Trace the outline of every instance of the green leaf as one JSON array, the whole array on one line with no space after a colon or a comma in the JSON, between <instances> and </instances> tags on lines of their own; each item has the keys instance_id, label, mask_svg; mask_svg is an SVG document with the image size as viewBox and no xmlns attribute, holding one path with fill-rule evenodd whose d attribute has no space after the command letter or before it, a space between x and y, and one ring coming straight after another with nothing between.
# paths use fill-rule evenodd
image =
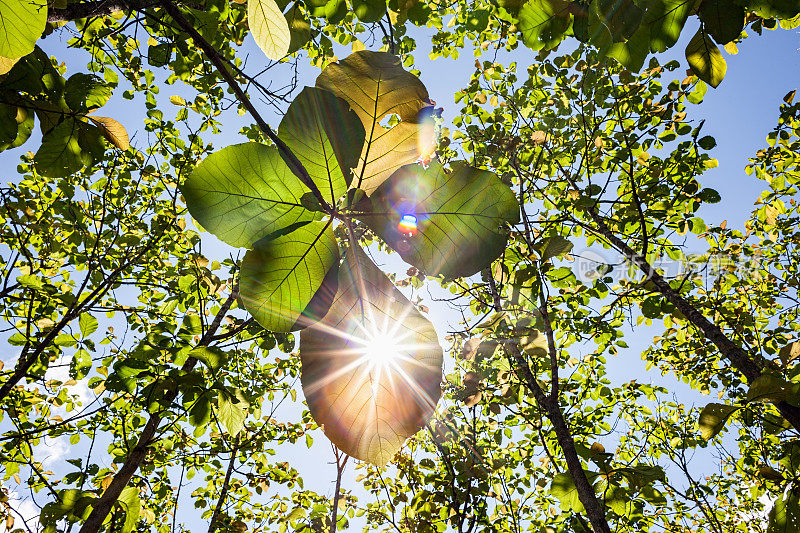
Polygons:
<instances>
[{"instance_id":1,"label":"green leaf","mask_svg":"<svg viewBox=\"0 0 800 533\"><path fill-rule=\"evenodd\" d=\"M92 363L91 353L82 348L77 350L72 359L70 369L71 373L74 377L81 378L85 376L91 367Z\"/></svg>"},{"instance_id":2,"label":"green leaf","mask_svg":"<svg viewBox=\"0 0 800 533\"><path fill-rule=\"evenodd\" d=\"M204 391L198 391L200 392L190 399L190 406L188 416L188 420L191 425L197 428L205 426L211 419L212 408L208 393Z\"/></svg>"},{"instance_id":3,"label":"green leaf","mask_svg":"<svg viewBox=\"0 0 800 533\"><path fill-rule=\"evenodd\" d=\"M38 172L44 176L52 178L63 178L78 171L85 166L91 165L94 161L94 154L84 149L88 144L84 141L83 147L80 141L89 137L83 137L88 134L87 129L92 127L74 118L68 118L44 135L41 146L34 156L34 163Z\"/></svg>"},{"instance_id":4,"label":"green leaf","mask_svg":"<svg viewBox=\"0 0 800 533\"><path fill-rule=\"evenodd\" d=\"M312 220L313 215L302 206L300 199L308 190L293 174L281 158L276 148L254 143L245 143L227 147L208 156L193 172L181 188L191 215L206 229L231 246L248 247L262 238L300 223Z\"/></svg>"},{"instance_id":5,"label":"green leaf","mask_svg":"<svg viewBox=\"0 0 800 533\"><path fill-rule=\"evenodd\" d=\"M241 391L237 390L232 394L226 390L221 390L217 396L216 401L216 409L215 413L218 419L223 425L231 436L234 437L242 430L250 405L244 397Z\"/></svg>"},{"instance_id":6,"label":"green leaf","mask_svg":"<svg viewBox=\"0 0 800 533\"><path fill-rule=\"evenodd\" d=\"M737 5L730 0L703 0L698 13L699 17L703 23L705 31L709 33L717 43L725 44L738 38L744 27L745 15L745 11L743 7Z\"/></svg>"},{"instance_id":7,"label":"green leaf","mask_svg":"<svg viewBox=\"0 0 800 533\"><path fill-rule=\"evenodd\" d=\"M311 222L287 234L271 240L263 239L246 253L241 265L240 295L244 306L266 330L278 332L287 332L291 330L323 281L327 273L339 261L339 251L330 222Z\"/></svg>"},{"instance_id":8,"label":"green leaf","mask_svg":"<svg viewBox=\"0 0 800 533\"><path fill-rule=\"evenodd\" d=\"M508 237L508 226L519 221L519 209L515 195L494 173L469 167L459 161L448 174L439 162L433 162L427 169L418 164L403 167L379 187L371 197L369 211L359 215L388 245L399 252L402 258L428 275L440 275L451 278L471 275L490 265L505 247ZM408 236L397 226L405 214L417 217L417 234Z\"/></svg>"},{"instance_id":9,"label":"green leaf","mask_svg":"<svg viewBox=\"0 0 800 533\"><path fill-rule=\"evenodd\" d=\"M98 323L97 319L88 313L82 313L79 318L79 326L83 337L87 337L96 331L98 327Z\"/></svg>"},{"instance_id":10,"label":"green leaf","mask_svg":"<svg viewBox=\"0 0 800 533\"><path fill-rule=\"evenodd\" d=\"M767 533L796 533L800 532L800 492L794 487L787 495L781 494L775 501L769 515L769 523Z\"/></svg>"},{"instance_id":11,"label":"green leaf","mask_svg":"<svg viewBox=\"0 0 800 533\"><path fill-rule=\"evenodd\" d=\"M225 364L227 357L224 351L218 348L205 346L201 346L193 349L189 352L188 356L193 357L200 361L215 373Z\"/></svg>"},{"instance_id":12,"label":"green leaf","mask_svg":"<svg viewBox=\"0 0 800 533\"><path fill-rule=\"evenodd\" d=\"M45 0L0 0L0 56L11 59L19 58L33 52L36 42L41 36L45 28L48 10Z\"/></svg>"},{"instance_id":13,"label":"green leaf","mask_svg":"<svg viewBox=\"0 0 800 533\"><path fill-rule=\"evenodd\" d=\"M330 205L335 205L338 199L345 193L352 178L352 170L358 163L364 141L364 129L358 117L351 109L347 102L328 91L312 87L305 87L293 101L280 124L278 134L299 160Z\"/></svg>"},{"instance_id":14,"label":"green leaf","mask_svg":"<svg viewBox=\"0 0 800 533\"><path fill-rule=\"evenodd\" d=\"M536 247L541 257L541 262L545 262L552 258L560 257L568 253L573 248L573 244L567 239L557 234L554 234L542 240Z\"/></svg>"},{"instance_id":15,"label":"green leaf","mask_svg":"<svg viewBox=\"0 0 800 533\"><path fill-rule=\"evenodd\" d=\"M286 20L290 30L290 44L287 53L292 54L304 46L311 38L310 23L308 18L300 3L295 3L285 15Z\"/></svg>"},{"instance_id":16,"label":"green leaf","mask_svg":"<svg viewBox=\"0 0 800 533\"><path fill-rule=\"evenodd\" d=\"M562 0L530 0L524 5L519 14L519 28L522 34L522 39L526 46L533 50L550 49L559 44L565 37L571 23L570 4Z\"/></svg>"},{"instance_id":17,"label":"green leaf","mask_svg":"<svg viewBox=\"0 0 800 533\"><path fill-rule=\"evenodd\" d=\"M787 382L782 378L774 374L765 373L754 380L750 386L747 393L747 401L752 402L768 402L777 403L787 399Z\"/></svg>"},{"instance_id":18,"label":"green leaf","mask_svg":"<svg viewBox=\"0 0 800 533\"><path fill-rule=\"evenodd\" d=\"M402 166L417 161L420 157L429 155L434 146L434 124L431 114L432 108L426 88L417 77L404 70L397 56L384 52L361 51L350 55L345 59L327 66L316 80L317 87L327 89L348 102L364 126L365 140L353 185L370 194L396 170ZM401 121L390 128L383 126L380 121L391 115L396 115Z\"/></svg>"},{"instance_id":19,"label":"green leaf","mask_svg":"<svg viewBox=\"0 0 800 533\"><path fill-rule=\"evenodd\" d=\"M72 111L84 113L84 112L101 107L106 104L112 94L112 90L99 77L89 74L79 73L71 76L66 82L64 92L64 97L67 104Z\"/></svg>"},{"instance_id":20,"label":"green leaf","mask_svg":"<svg viewBox=\"0 0 800 533\"><path fill-rule=\"evenodd\" d=\"M688 101L694 104L700 104L703 100L707 91L707 85L703 80L698 80L697 84L691 92L687 96Z\"/></svg>"},{"instance_id":21,"label":"green leaf","mask_svg":"<svg viewBox=\"0 0 800 533\"><path fill-rule=\"evenodd\" d=\"M760 16L764 18L775 18L783 20L790 19L794 17L800 13L800 4L795 0L734 0L735 3L755 12Z\"/></svg>"},{"instance_id":22,"label":"green leaf","mask_svg":"<svg viewBox=\"0 0 800 533\"><path fill-rule=\"evenodd\" d=\"M676 43L691 12L696 4L696 0L643 0L638 4L642 7L647 6L643 18L642 27L647 34L649 42L649 47L652 52L662 52L670 48Z\"/></svg>"},{"instance_id":23,"label":"green leaf","mask_svg":"<svg viewBox=\"0 0 800 533\"><path fill-rule=\"evenodd\" d=\"M639 27L642 21L644 12L633 0L597 0L590 4L590 8L596 13L610 32L614 42L625 40L631 37Z\"/></svg>"},{"instance_id":24,"label":"green leaf","mask_svg":"<svg viewBox=\"0 0 800 533\"><path fill-rule=\"evenodd\" d=\"M361 249L349 249L339 273L338 291L329 311L319 322L300 332L301 383L309 409L315 421L338 448L357 459L381 466L390 460L406 439L422 428L433 413L441 394L440 385L443 359L436 332L430 322L423 317ZM383 363L375 359L376 355L384 359ZM386 355L393 355L389 361L385 361Z\"/></svg>"},{"instance_id":25,"label":"green leaf","mask_svg":"<svg viewBox=\"0 0 800 533\"><path fill-rule=\"evenodd\" d=\"M699 416L698 422L702 437L707 441L721 432L730 416L739 409L737 407L718 403L710 403L704 407Z\"/></svg>"},{"instance_id":26,"label":"green leaf","mask_svg":"<svg viewBox=\"0 0 800 533\"><path fill-rule=\"evenodd\" d=\"M702 80L716 88L722 81L725 75L727 67L726 63L714 41L700 28L688 44L686 48L686 57L692 71Z\"/></svg>"},{"instance_id":27,"label":"green leaf","mask_svg":"<svg viewBox=\"0 0 800 533\"><path fill-rule=\"evenodd\" d=\"M287 54L291 38L288 24L281 11L274 0L247 0L247 11L248 25L255 41L269 59L278 60Z\"/></svg>"},{"instance_id":28,"label":"green leaf","mask_svg":"<svg viewBox=\"0 0 800 533\"><path fill-rule=\"evenodd\" d=\"M128 533L134 529L139 519L141 511L141 501L139 495L139 491L138 487L126 487L121 493L118 500L121 503L125 510L125 520L121 528L121 533Z\"/></svg>"},{"instance_id":29,"label":"green leaf","mask_svg":"<svg viewBox=\"0 0 800 533\"><path fill-rule=\"evenodd\" d=\"M572 511L578 513L584 513L585 509L579 498L578 492L569 473L564 472L556 474L553 478L549 492L560 501L561 509L565 511Z\"/></svg>"},{"instance_id":30,"label":"green leaf","mask_svg":"<svg viewBox=\"0 0 800 533\"><path fill-rule=\"evenodd\" d=\"M159 68L165 66L171 61L173 47L172 43L163 43L165 44L152 45L148 47L148 62L151 66Z\"/></svg>"},{"instance_id":31,"label":"green leaf","mask_svg":"<svg viewBox=\"0 0 800 533\"><path fill-rule=\"evenodd\" d=\"M386 0L351 0L354 13L359 20L366 23L373 23L379 21L386 12L387 9Z\"/></svg>"}]
</instances>

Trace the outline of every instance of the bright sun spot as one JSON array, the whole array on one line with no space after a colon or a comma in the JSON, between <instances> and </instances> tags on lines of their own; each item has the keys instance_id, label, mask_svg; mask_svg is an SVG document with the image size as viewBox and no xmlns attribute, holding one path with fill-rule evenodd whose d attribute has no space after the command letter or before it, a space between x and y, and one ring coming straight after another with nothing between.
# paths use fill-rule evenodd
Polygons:
<instances>
[{"instance_id":1,"label":"bright sun spot","mask_svg":"<svg viewBox=\"0 0 800 533\"><path fill-rule=\"evenodd\" d=\"M381 381L382 375L391 380L394 373L402 372L397 365L398 361L407 357L406 351L398 338L390 333L382 331L377 331L365 339L362 349L362 362L367 365L373 392L377 395L379 385Z\"/></svg>"},{"instance_id":2,"label":"bright sun spot","mask_svg":"<svg viewBox=\"0 0 800 533\"><path fill-rule=\"evenodd\" d=\"M372 338L368 339L364 348L364 354L366 359L374 366L385 366L404 354L402 352L402 347L396 339L386 333L378 332Z\"/></svg>"}]
</instances>

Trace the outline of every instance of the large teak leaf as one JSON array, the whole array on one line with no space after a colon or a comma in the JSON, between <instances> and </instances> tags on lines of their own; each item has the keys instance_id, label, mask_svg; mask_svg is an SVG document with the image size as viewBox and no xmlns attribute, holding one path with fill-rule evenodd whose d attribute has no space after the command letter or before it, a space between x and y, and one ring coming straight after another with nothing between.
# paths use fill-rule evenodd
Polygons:
<instances>
[{"instance_id":1,"label":"large teak leaf","mask_svg":"<svg viewBox=\"0 0 800 533\"><path fill-rule=\"evenodd\" d=\"M291 38L289 26L287 21L274 0L247 0L247 7L248 25L255 41L269 59L276 60L281 58L288 52Z\"/></svg>"},{"instance_id":2,"label":"large teak leaf","mask_svg":"<svg viewBox=\"0 0 800 533\"><path fill-rule=\"evenodd\" d=\"M264 237L302 222L310 221L313 215L301 205L301 197L309 191L292 173L275 148L255 143L245 143L227 147L208 156L194 171L181 188L191 215L206 229L232 246L247 247Z\"/></svg>"},{"instance_id":3,"label":"large teak leaf","mask_svg":"<svg viewBox=\"0 0 800 533\"><path fill-rule=\"evenodd\" d=\"M430 154L434 146L432 107L427 91L419 79L403 69L398 56L384 52L359 51L349 56L345 59L327 66L317 79L316 86L331 91L348 102L363 123L366 137L353 184L370 194L398 168ZM391 115L396 115L400 122L391 127L382 126L382 120Z\"/></svg>"},{"instance_id":4,"label":"large teak leaf","mask_svg":"<svg viewBox=\"0 0 800 533\"><path fill-rule=\"evenodd\" d=\"M19 58L32 52L36 42L44 31L47 18L47 3L43 0L0 0L0 56L4 58L13 59Z\"/></svg>"},{"instance_id":5,"label":"large teak leaf","mask_svg":"<svg viewBox=\"0 0 800 533\"><path fill-rule=\"evenodd\" d=\"M278 134L299 160L330 205L335 205L337 200L345 193L352 177L352 170L357 164L364 140L364 129L356 114L351 109L347 102L328 91L313 87L306 87L292 102L280 125Z\"/></svg>"},{"instance_id":6,"label":"large teak leaf","mask_svg":"<svg viewBox=\"0 0 800 533\"><path fill-rule=\"evenodd\" d=\"M427 168L417 165L410 165L401 169L379 187L371 197L368 211L359 216L408 262L428 275L440 275L451 278L471 275L486 267L501 254L508 239L508 225L518 222L519 208L513 192L494 173L460 164L454 165L452 172L446 172L439 162L434 162ZM402 226L398 226L403 216L414 216L418 227L415 234L404 233Z\"/></svg>"},{"instance_id":7,"label":"large teak leaf","mask_svg":"<svg viewBox=\"0 0 800 533\"><path fill-rule=\"evenodd\" d=\"M321 321L302 331L300 336L301 378L303 389L311 414L331 441L344 452L358 459L381 465L390 460L406 439L422 428L432 414L441 395L442 350L433 327L394 286L360 249L349 249L339 274L339 289L330 309Z\"/></svg>"},{"instance_id":8,"label":"large teak leaf","mask_svg":"<svg viewBox=\"0 0 800 533\"><path fill-rule=\"evenodd\" d=\"M290 233L271 240L265 239L258 242L246 253L241 265L240 294L245 307L264 328L271 331L289 332L302 314L321 285L327 273L339 260L339 251L330 223L314 221L307 224Z\"/></svg>"}]
</instances>

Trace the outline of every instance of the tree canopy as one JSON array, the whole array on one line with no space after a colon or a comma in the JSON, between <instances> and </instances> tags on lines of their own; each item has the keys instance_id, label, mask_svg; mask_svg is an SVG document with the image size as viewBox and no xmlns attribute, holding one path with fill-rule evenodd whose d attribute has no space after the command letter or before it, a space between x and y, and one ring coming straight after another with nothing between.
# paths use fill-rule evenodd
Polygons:
<instances>
[{"instance_id":1,"label":"tree canopy","mask_svg":"<svg viewBox=\"0 0 800 533\"><path fill-rule=\"evenodd\" d=\"M793 90L775 105L775 126L743 170L764 189L741 227L704 217L703 208L736 193L704 185L717 142L696 117L706 95L726 81L726 58L764 32L800 27L798 0L504 0L433 2L422 0L0 0L0 150L4 159L0 252L3 361L0 365L0 515L7 532L266 531L326 532L349 529L413 532L800 532L800 205L800 103ZM420 62L440 63L470 51L477 59L450 100L436 104L419 75ZM312 483L296 459L300 447L333 464L326 484ZM633 357L648 370L624 378L610 368ZM680 390L653 384L648 372L680 383ZM686 43L682 60L669 59L682 34ZM450 123L437 105L458 110Z\"/></svg>"}]
</instances>

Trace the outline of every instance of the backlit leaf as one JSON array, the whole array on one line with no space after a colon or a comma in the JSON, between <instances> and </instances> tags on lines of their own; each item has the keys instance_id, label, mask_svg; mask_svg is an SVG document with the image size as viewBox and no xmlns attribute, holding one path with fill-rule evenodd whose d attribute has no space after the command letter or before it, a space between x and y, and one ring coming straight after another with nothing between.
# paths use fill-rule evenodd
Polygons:
<instances>
[{"instance_id":1,"label":"backlit leaf","mask_svg":"<svg viewBox=\"0 0 800 533\"><path fill-rule=\"evenodd\" d=\"M247 247L264 237L302 222L311 220L313 215L302 206L300 199L308 190L292 173L281 158L276 148L254 143L245 143L227 147L208 156L194 171L181 188L191 215L206 229L232 246Z\"/></svg>"},{"instance_id":2,"label":"backlit leaf","mask_svg":"<svg viewBox=\"0 0 800 533\"><path fill-rule=\"evenodd\" d=\"M293 101L280 124L278 135L292 151L302 164L329 204L334 205L345 192L352 178L352 170L357 164L364 140L364 129L360 121L347 102L328 91L313 87L306 87Z\"/></svg>"},{"instance_id":3,"label":"backlit leaf","mask_svg":"<svg viewBox=\"0 0 800 533\"><path fill-rule=\"evenodd\" d=\"M429 154L433 147L433 121L431 115L432 106L426 89L419 79L403 69L397 56L384 52L360 51L352 54L345 59L327 66L316 80L317 87L329 90L347 101L363 123L366 137L353 185L370 194L398 168ZM401 121L390 128L380 124L389 115L396 115Z\"/></svg>"},{"instance_id":4,"label":"backlit leaf","mask_svg":"<svg viewBox=\"0 0 800 533\"><path fill-rule=\"evenodd\" d=\"M704 28L713 38L718 43L725 44L738 38L744 26L745 16L745 11L743 7L737 5L733 2L728 0L703 0L699 12L699 17L703 22Z\"/></svg>"},{"instance_id":5,"label":"backlit leaf","mask_svg":"<svg viewBox=\"0 0 800 533\"><path fill-rule=\"evenodd\" d=\"M36 42L41 36L45 28L48 13L47 3L43 0L0 0L0 41L0 54L3 58L14 59L24 56L33 51Z\"/></svg>"},{"instance_id":6,"label":"backlit leaf","mask_svg":"<svg viewBox=\"0 0 800 533\"><path fill-rule=\"evenodd\" d=\"M508 237L507 225L516 223L519 219L519 208L514 194L494 173L473 168L461 163L453 165L452 172L446 172L439 162L434 162L427 168L417 165L410 165L401 169L379 187L372 196L369 212L360 216L386 243L399 252L402 258L428 275L440 275L451 278L471 275L488 266L504 250ZM402 232L398 225L404 214L416 217L417 231L413 236Z\"/></svg>"},{"instance_id":7,"label":"backlit leaf","mask_svg":"<svg viewBox=\"0 0 800 533\"><path fill-rule=\"evenodd\" d=\"M323 281L327 273L339 260L339 251L330 222L311 222L286 235L270 240L265 239L257 242L245 255L241 265L241 297L245 307L264 328L271 331L287 332L291 330Z\"/></svg>"},{"instance_id":8,"label":"backlit leaf","mask_svg":"<svg viewBox=\"0 0 800 533\"><path fill-rule=\"evenodd\" d=\"M276 60L280 59L288 52L291 39L289 26L281 11L274 0L247 0L247 15L249 28L257 44L269 59Z\"/></svg>"},{"instance_id":9,"label":"backlit leaf","mask_svg":"<svg viewBox=\"0 0 800 533\"><path fill-rule=\"evenodd\" d=\"M217 396L215 414L218 419L226 429L231 436L236 436L240 432L244 425L250 405L239 390L232 394L226 390L220 390Z\"/></svg>"},{"instance_id":10,"label":"backlit leaf","mask_svg":"<svg viewBox=\"0 0 800 533\"><path fill-rule=\"evenodd\" d=\"M519 14L519 26L525 45L534 50L549 49L554 47L564 39L571 23L570 4L563 0L530 0L523 7Z\"/></svg>"},{"instance_id":11,"label":"backlit leaf","mask_svg":"<svg viewBox=\"0 0 800 533\"><path fill-rule=\"evenodd\" d=\"M766 533L796 533L800 532L800 494L795 487L786 494L781 494L775 501L769 515L769 525Z\"/></svg>"},{"instance_id":12,"label":"backlit leaf","mask_svg":"<svg viewBox=\"0 0 800 533\"><path fill-rule=\"evenodd\" d=\"M693 72L702 80L709 84L713 87L717 87L722 81L725 75L727 67L726 62L714 41L700 28L686 47L686 58Z\"/></svg>"},{"instance_id":13,"label":"backlit leaf","mask_svg":"<svg viewBox=\"0 0 800 533\"><path fill-rule=\"evenodd\" d=\"M433 412L441 394L442 351L433 327L360 249L349 249L339 273L339 288L331 308L321 321L300 333L301 381L310 412L330 440L344 452L358 459L380 465L390 460L406 439L422 428ZM369 339L379 339L378 356L395 350L399 355L380 364L378 359L366 357Z\"/></svg>"},{"instance_id":14,"label":"backlit leaf","mask_svg":"<svg viewBox=\"0 0 800 533\"><path fill-rule=\"evenodd\" d=\"M109 117L89 116L88 118L100 129L102 134L108 141L121 150L126 150L130 147L128 134L124 126L114 119Z\"/></svg>"},{"instance_id":15,"label":"backlit leaf","mask_svg":"<svg viewBox=\"0 0 800 533\"><path fill-rule=\"evenodd\" d=\"M738 408L734 406L716 403L710 403L704 407L699 416L698 424L699 424L702 437L706 440L708 440L717 435L724 427L728 419Z\"/></svg>"}]
</instances>

